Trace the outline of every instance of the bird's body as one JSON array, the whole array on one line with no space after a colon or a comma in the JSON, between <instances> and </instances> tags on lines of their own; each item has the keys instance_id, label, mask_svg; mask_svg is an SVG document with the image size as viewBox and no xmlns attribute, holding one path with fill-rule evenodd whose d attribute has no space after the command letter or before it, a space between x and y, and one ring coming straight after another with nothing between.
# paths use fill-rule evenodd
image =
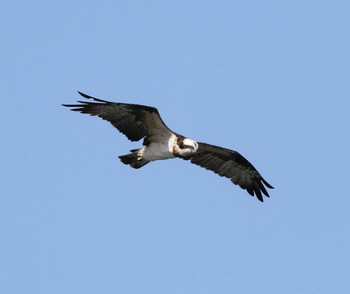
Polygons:
<instances>
[{"instance_id":1,"label":"bird's body","mask_svg":"<svg viewBox=\"0 0 350 294\"><path fill-rule=\"evenodd\" d=\"M124 155L119 157L123 163L128 164L135 168L139 168L151 161L168 159L175 158L173 151L174 146L176 141L176 137L174 134L170 134L166 136L154 136L152 142L148 144L144 147L139 149L131 150L131 154ZM128 162L130 158L131 162Z\"/></svg>"},{"instance_id":2,"label":"bird's body","mask_svg":"<svg viewBox=\"0 0 350 294\"><path fill-rule=\"evenodd\" d=\"M173 151L173 147L175 143L176 139L174 135L172 135L169 137L159 138L160 140L156 142L150 144L138 150L138 152L145 160L150 161L161 160L175 158Z\"/></svg>"},{"instance_id":3,"label":"bird's body","mask_svg":"<svg viewBox=\"0 0 350 294\"><path fill-rule=\"evenodd\" d=\"M170 130L165 124L161 118L156 108L142 105L122 103L115 103L95 98L79 92L85 98L94 100L96 102L77 101L81 104L67 105L63 106L71 107L73 111L99 116L109 122L132 141L138 141L143 139L143 148L131 150L131 153L119 157L122 162L134 168L139 168L152 161L176 158L180 158L191 161L191 163L195 164L228 178L235 184L246 190L252 196L256 195L259 200L263 201L262 194L269 196L264 185L269 188L273 188L269 183L265 181L250 162L237 152L232 150L221 147L195 141L185 137Z\"/></svg>"}]
</instances>

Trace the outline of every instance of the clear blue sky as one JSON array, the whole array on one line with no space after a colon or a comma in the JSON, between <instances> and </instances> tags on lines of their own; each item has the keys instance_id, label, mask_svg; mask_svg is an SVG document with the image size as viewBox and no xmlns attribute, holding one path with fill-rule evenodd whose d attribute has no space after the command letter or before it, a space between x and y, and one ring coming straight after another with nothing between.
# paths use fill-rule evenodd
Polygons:
<instances>
[{"instance_id":1,"label":"clear blue sky","mask_svg":"<svg viewBox=\"0 0 350 294\"><path fill-rule=\"evenodd\" d=\"M350 293L350 259L349 254L350 196L349 192L350 170L350 1L262 1L2 1L0 15L1 55L0 90L1 101L0 230L0 293L21 293L270 293ZM156 106L169 127L191 138L236 150L248 158L275 188L263 204L223 178L182 160L157 161L137 171L120 163L117 156L141 145L129 141L104 121L69 111L59 104L75 102L78 98L77 90L108 100Z\"/></svg>"}]
</instances>

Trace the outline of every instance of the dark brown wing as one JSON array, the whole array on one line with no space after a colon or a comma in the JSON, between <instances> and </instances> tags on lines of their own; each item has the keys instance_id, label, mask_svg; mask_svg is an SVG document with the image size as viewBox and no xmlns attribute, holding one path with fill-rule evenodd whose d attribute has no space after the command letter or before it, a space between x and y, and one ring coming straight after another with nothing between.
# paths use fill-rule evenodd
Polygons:
<instances>
[{"instance_id":1,"label":"dark brown wing","mask_svg":"<svg viewBox=\"0 0 350 294\"><path fill-rule=\"evenodd\" d=\"M94 102L78 101L81 104L63 104L63 106L70 107L72 111L76 111L94 116L98 116L108 121L131 141L138 141L142 138L158 134L162 132L171 133L171 131L165 124L161 118L157 109L156 108L142 105L122 103L116 103L103 100L78 92L82 96L85 98L94 100Z\"/></svg>"},{"instance_id":2,"label":"dark brown wing","mask_svg":"<svg viewBox=\"0 0 350 294\"><path fill-rule=\"evenodd\" d=\"M219 175L229 178L234 184L238 185L243 189L247 190L249 194L253 196L256 195L259 200L263 202L263 198L262 193L268 197L269 195L264 186L273 189L273 187L265 180L262 177L252 164L241 155L235 151L220 147L198 142L199 147L197 153L192 157L191 162L204 168L210 170Z\"/></svg>"}]
</instances>

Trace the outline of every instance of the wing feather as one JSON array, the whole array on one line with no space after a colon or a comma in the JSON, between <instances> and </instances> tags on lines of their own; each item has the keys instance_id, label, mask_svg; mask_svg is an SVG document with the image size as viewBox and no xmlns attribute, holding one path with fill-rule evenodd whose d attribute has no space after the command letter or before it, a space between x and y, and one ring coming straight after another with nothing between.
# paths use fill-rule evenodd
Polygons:
<instances>
[{"instance_id":1,"label":"wing feather","mask_svg":"<svg viewBox=\"0 0 350 294\"><path fill-rule=\"evenodd\" d=\"M157 109L153 107L135 104L119 103L111 102L93 97L83 93L77 92L86 99L91 99L95 102L83 101L77 101L81 104L63 104L63 106L70 107L72 111L76 111L96 116L108 121L131 141L138 141L145 137L156 135L161 132L171 133L171 131L165 124L161 118Z\"/></svg>"},{"instance_id":2,"label":"wing feather","mask_svg":"<svg viewBox=\"0 0 350 294\"><path fill-rule=\"evenodd\" d=\"M229 178L234 184L238 185L243 189L247 190L248 193L253 196L255 195L259 200L263 202L263 194L268 197L270 197L265 187L265 186L272 189L274 188L264 179L250 162L237 152L232 150L204 143L198 142L199 146L196 154L192 157L191 162L215 173L221 176Z\"/></svg>"}]
</instances>

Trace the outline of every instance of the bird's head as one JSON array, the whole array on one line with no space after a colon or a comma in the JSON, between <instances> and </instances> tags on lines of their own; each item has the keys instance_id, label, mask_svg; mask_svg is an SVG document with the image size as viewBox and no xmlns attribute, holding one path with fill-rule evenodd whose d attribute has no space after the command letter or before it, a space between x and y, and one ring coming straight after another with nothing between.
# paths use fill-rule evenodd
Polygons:
<instances>
[{"instance_id":1,"label":"bird's head","mask_svg":"<svg viewBox=\"0 0 350 294\"><path fill-rule=\"evenodd\" d=\"M193 155L197 152L198 148L198 143L191 139L187 138L183 138L179 137L177 141L177 144L179 148L178 152L178 156L186 160L187 160L191 159Z\"/></svg>"}]
</instances>

